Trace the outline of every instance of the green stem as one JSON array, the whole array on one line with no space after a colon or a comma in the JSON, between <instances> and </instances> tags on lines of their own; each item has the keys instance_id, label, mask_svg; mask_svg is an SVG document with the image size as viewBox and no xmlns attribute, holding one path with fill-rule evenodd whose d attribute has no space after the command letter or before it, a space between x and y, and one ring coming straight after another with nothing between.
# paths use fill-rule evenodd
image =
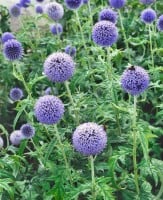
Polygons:
<instances>
[{"instance_id":1,"label":"green stem","mask_svg":"<svg viewBox=\"0 0 163 200\"><path fill-rule=\"evenodd\" d=\"M131 65L131 59L129 51L129 46L127 38L124 27L122 19L122 15L121 14L120 9L118 9L119 16L121 28L124 40L125 40L125 44L127 49L128 57L130 63Z\"/></svg>"},{"instance_id":2,"label":"green stem","mask_svg":"<svg viewBox=\"0 0 163 200\"><path fill-rule=\"evenodd\" d=\"M82 38L82 40L85 50L87 49L86 46L83 32L82 27L80 21L79 15L78 14L78 10L75 10L75 12L78 24L81 34Z\"/></svg>"},{"instance_id":3,"label":"green stem","mask_svg":"<svg viewBox=\"0 0 163 200\"><path fill-rule=\"evenodd\" d=\"M160 200L163 194L163 177L160 173L160 176L161 186L159 191L155 199L153 200Z\"/></svg>"},{"instance_id":4,"label":"green stem","mask_svg":"<svg viewBox=\"0 0 163 200\"><path fill-rule=\"evenodd\" d=\"M91 171L92 185L92 200L96 200L96 194L95 187L96 185L95 180L95 176L94 163L94 159L92 155L90 157Z\"/></svg>"},{"instance_id":5,"label":"green stem","mask_svg":"<svg viewBox=\"0 0 163 200\"><path fill-rule=\"evenodd\" d=\"M54 126L55 130L56 138L57 138L60 148L60 149L62 153L63 158L65 163L66 168L69 173L69 176L71 185L73 185L73 183L71 175L71 170L70 172L68 161L65 153L64 146L61 140L58 130L57 125Z\"/></svg>"},{"instance_id":6,"label":"green stem","mask_svg":"<svg viewBox=\"0 0 163 200\"><path fill-rule=\"evenodd\" d=\"M67 81L64 82L67 92L68 96L72 105L74 109L75 118L77 126L78 124L79 126L79 115L76 109L76 107L72 96L71 91L69 87L69 82Z\"/></svg>"},{"instance_id":7,"label":"green stem","mask_svg":"<svg viewBox=\"0 0 163 200\"><path fill-rule=\"evenodd\" d=\"M136 189L138 196L140 192L139 190L138 177L137 162L136 157L137 143L137 139L136 124L136 119L137 113L136 109L137 103L137 96L134 96L134 106L133 121L133 159L134 173L134 177Z\"/></svg>"},{"instance_id":8,"label":"green stem","mask_svg":"<svg viewBox=\"0 0 163 200\"><path fill-rule=\"evenodd\" d=\"M152 62L152 66L154 70L154 58L153 53L152 40L152 33L150 25L148 25L149 31L150 47L151 55Z\"/></svg>"}]
</instances>

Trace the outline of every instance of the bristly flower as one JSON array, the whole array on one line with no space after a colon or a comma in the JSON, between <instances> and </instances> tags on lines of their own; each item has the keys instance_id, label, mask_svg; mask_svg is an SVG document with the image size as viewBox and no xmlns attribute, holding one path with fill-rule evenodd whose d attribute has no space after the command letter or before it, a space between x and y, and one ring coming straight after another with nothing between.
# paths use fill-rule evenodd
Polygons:
<instances>
[{"instance_id":1,"label":"bristly flower","mask_svg":"<svg viewBox=\"0 0 163 200\"><path fill-rule=\"evenodd\" d=\"M75 149L84 155L88 156L93 155L99 154L105 147L107 143L107 136L105 131L102 126L100 126L95 123L89 122L90 123L85 123L78 126L75 131L74 130L72 141L73 139L73 145Z\"/></svg>"},{"instance_id":2,"label":"bristly flower","mask_svg":"<svg viewBox=\"0 0 163 200\"><path fill-rule=\"evenodd\" d=\"M17 88L12 88L10 91L10 97L13 101L17 101L21 99L23 96L23 91L19 88L15 87Z\"/></svg>"},{"instance_id":3,"label":"bristly flower","mask_svg":"<svg viewBox=\"0 0 163 200\"><path fill-rule=\"evenodd\" d=\"M53 35L59 35L63 32L63 28L62 24L58 23L56 24L54 24L50 25L50 30Z\"/></svg>"},{"instance_id":4,"label":"bristly flower","mask_svg":"<svg viewBox=\"0 0 163 200\"><path fill-rule=\"evenodd\" d=\"M140 0L141 3L145 4L149 5L147 4L152 4L155 0Z\"/></svg>"},{"instance_id":5,"label":"bristly flower","mask_svg":"<svg viewBox=\"0 0 163 200\"><path fill-rule=\"evenodd\" d=\"M118 9L122 8L122 6L123 8L126 3L126 0L109 0L111 7Z\"/></svg>"},{"instance_id":6,"label":"bristly flower","mask_svg":"<svg viewBox=\"0 0 163 200\"><path fill-rule=\"evenodd\" d=\"M31 0L20 0L20 6L25 8L29 7L29 6L31 2Z\"/></svg>"},{"instance_id":7,"label":"bristly flower","mask_svg":"<svg viewBox=\"0 0 163 200\"><path fill-rule=\"evenodd\" d=\"M69 54L71 57L74 57L76 53L76 48L72 46L69 45L65 47L65 53Z\"/></svg>"},{"instance_id":8,"label":"bristly flower","mask_svg":"<svg viewBox=\"0 0 163 200\"><path fill-rule=\"evenodd\" d=\"M82 5L82 0L65 0L65 3L67 8L72 10L77 9Z\"/></svg>"},{"instance_id":9,"label":"bristly flower","mask_svg":"<svg viewBox=\"0 0 163 200\"><path fill-rule=\"evenodd\" d=\"M50 18L57 21L58 20L62 18L64 14L64 10L62 5L56 2L50 2L52 3L48 3L46 6L45 11Z\"/></svg>"},{"instance_id":10,"label":"bristly flower","mask_svg":"<svg viewBox=\"0 0 163 200\"><path fill-rule=\"evenodd\" d=\"M40 5L36 5L35 8L36 13L41 14L43 13L43 7Z\"/></svg>"},{"instance_id":11,"label":"bristly flower","mask_svg":"<svg viewBox=\"0 0 163 200\"><path fill-rule=\"evenodd\" d=\"M48 57L45 61L44 64L44 72L48 79L52 81L53 82L63 82L71 78L74 73L75 68L75 64L73 60L69 55L65 53L57 52L58 53L54 53L49 56Z\"/></svg>"},{"instance_id":12,"label":"bristly flower","mask_svg":"<svg viewBox=\"0 0 163 200\"><path fill-rule=\"evenodd\" d=\"M64 113L64 105L61 100L57 97L52 95L46 95L42 97L41 97L37 100L34 108L34 112L36 117L38 121L44 124L54 124L58 122L62 117Z\"/></svg>"},{"instance_id":13,"label":"bristly flower","mask_svg":"<svg viewBox=\"0 0 163 200\"><path fill-rule=\"evenodd\" d=\"M0 137L0 149L4 146L4 142L1 136Z\"/></svg>"},{"instance_id":14,"label":"bristly flower","mask_svg":"<svg viewBox=\"0 0 163 200\"><path fill-rule=\"evenodd\" d=\"M121 77L121 85L124 91L128 92L130 94L135 96L140 94L146 90L149 85L150 79L148 74L142 67L136 66L132 66L128 68L123 72L123 73Z\"/></svg>"},{"instance_id":15,"label":"bristly flower","mask_svg":"<svg viewBox=\"0 0 163 200\"><path fill-rule=\"evenodd\" d=\"M117 41L118 37L118 31L115 25L115 24L112 23L108 21L99 21L101 22L97 22L94 26L92 32L92 38L95 43L101 46L106 47L111 46Z\"/></svg>"},{"instance_id":16,"label":"bristly flower","mask_svg":"<svg viewBox=\"0 0 163 200\"><path fill-rule=\"evenodd\" d=\"M158 18L157 23L157 27L159 31L163 31L163 15L162 15Z\"/></svg>"},{"instance_id":17,"label":"bristly flower","mask_svg":"<svg viewBox=\"0 0 163 200\"><path fill-rule=\"evenodd\" d=\"M10 140L13 146L14 145L19 145L24 138L22 134L21 135L21 131L17 130L16 130L12 132L10 136Z\"/></svg>"},{"instance_id":18,"label":"bristly flower","mask_svg":"<svg viewBox=\"0 0 163 200\"><path fill-rule=\"evenodd\" d=\"M11 61L18 60L22 58L23 54L23 48L20 42L14 39L11 39L4 43L3 49L3 53L6 58Z\"/></svg>"},{"instance_id":19,"label":"bristly flower","mask_svg":"<svg viewBox=\"0 0 163 200\"><path fill-rule=\"evenodd\" d=\"M12 33L8 32L6 32L2 34L1 38L2 44L3 44L9 40L14 39L15 39L15 37Z\"/></svg>"},{"instance_id":20,"label":"bristly flower","mask_svg":"<svg viewBox=\"0 0 163 200\"><path fill-rule=\"evenodd\" d=\"M104 20L109 21L113 23L116 23L117 19L117 13L113 11L113 10L109 8L106 8L102 10L99 14L99 21Z\"/></svg>"},{"instance_id":21,"label":"bristly flower","mask_svg":"<svg viewBox=\"0 0 163 200\"><path fill-rule=\"evenodd\" d=\"M149 8L146 9L141 12L141 17L140 17L143 22L147 24L149 24L153 22L156 18L156 13L153 9Z\"/></svg>"},{"instance_id":22,"label":"bristly flower","mask_svg":"<svg viewBox=\"0 0 163 200\"><path fill-rule=\"evenodd\" d=\"M16 4L12 6L9 11L11 16L16 17L20 16L21 12L21 8L17 5Z\"/></svg>"},{"instance_id":23,"label":"bristly flower","mask_svg":"<svg viewBox=\"0 0 163 200\"><path fill-rule=\"evenodd\" d=\"M20 130L24 138L28 139L33 137L35 133L35 131L34 127L29 124L25 124L21 126Z\"/></svg>"}]
</instances>

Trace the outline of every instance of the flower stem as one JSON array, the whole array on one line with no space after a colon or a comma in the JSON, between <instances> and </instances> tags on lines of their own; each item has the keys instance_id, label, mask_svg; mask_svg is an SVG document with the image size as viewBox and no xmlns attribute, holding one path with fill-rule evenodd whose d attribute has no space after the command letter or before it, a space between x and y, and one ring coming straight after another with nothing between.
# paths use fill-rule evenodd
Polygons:
<instances>
[{"instance_id":1,"label":"flower stem","mask_svg":"<svg viewBox=\"0 0 163 200\"><path fill-rule=\"evenodd\" d=\"M124 27L122 19L122 15L121 14L120 9L118 9L119 16L121 28L123 36L127 50L128 56L128 58L131 65L131 57L129 51L129 46L127 38Z\"/></svg>"},{"instance_id":2,"label":"flower stem","mask_svg":"<svg viewBox=\"0 0 163 200\"><path fill-rule=\"evenodd\" d=\"M133 161L134 173L134 177L136 189L138 196L140 192L139 190L138 177L137 163L136 156L137 143L137 139L136 124L136 119L137 113L136 109L137 105L137 96L134 96L134 106L133 121Z\"/></svg>"},{"instance_id":3,"label":"flower stem","mask_svg":"<svg viewBox=\"0 0 163 200\"><path fill-rule=\"evenodd\" d=\"M154 58L153 53L152 40L152 33L150 25L148 25L149 31L150 47L151 55L151 60L152 58L151 62L152 60L152 66L154 70Z\"/></svg>"},{"instance_id":4,"label":"flower stem","mask_svg":"<svg viewBox=\"0 0 163 200\"><path fill-rule=\"evenodd\" d=\"M66 168L69 173L69 176L71 185L73 185L73 183L71 173L68 162L65 152L63 143L62 143L58 130L57 125L54 126L55 130L56 138L57 138L60 148L60 149L62 153L63 158L65 163Z\"/></svg>"},{"instance_id":5,"label":"flower stem","mask_svg":"<svg viewBox=\"0 0 163 200\"><path fill-rule=\"evenodd\" d=\"M72 105L74 109L75 118L77 126L78 124L79 126L79 115L76 109L76 107L72 96L71 91L69 87L69 82L67 81L64 82L67 92L68 96Z\"/></svg>"},{"instance_id":6,"label":"flower stem","mask_svg":"<svg viewBox=\"0 0 163 200\"><path fill-rule=\"evenodd\" d=\"M95 187L96 185L95 180L95 176L94 163L94 159L92 155L90 157L91 171L92 185L92 200L96 200L96 194Z\"/></svg>"},{"instance_id":7,"label":"flower stem","mask_svg":"<svg viewBox=\"0 0 163 200\"><path fill-rule=\"evenodd\" d=\"M160 176L161 186L159 191L155 199L156 200L160 200L162 196L163 192L163 175L161 173Z\"/></svg>"}]
</instances>

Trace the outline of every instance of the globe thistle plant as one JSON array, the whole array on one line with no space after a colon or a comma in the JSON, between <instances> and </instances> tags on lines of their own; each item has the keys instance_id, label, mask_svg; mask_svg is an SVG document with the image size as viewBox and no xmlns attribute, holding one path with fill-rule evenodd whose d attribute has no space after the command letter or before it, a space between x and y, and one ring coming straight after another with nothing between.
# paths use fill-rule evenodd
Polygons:
<instances>
[{"instance_id":1,"label":"globe thistle plant","mask_svg":"<svg viewBox=\"0 0 163 200\"><path fill-rule=\"evenodd\" d=\"M8 40L7 43L6 41L3 47L3 53L6 58L7 59L11 61L18 60L22 58L23 54L23 48L20 42L14 39L10 39L12 40Z\"/></svg>"},{"instance_id":2,"label":"globe thistle plant","mask_svg":"<svg viewBox=\"0 0 163 200\"><path fill-rule=\"evenodd\" d=\"M120 9L120 8L124 7L125 3L126 5L126 0L109 0L110 6L116 9Z\"/></svg>"},{"instance_id":3,"label":"globe thistle plant","mask_svg":"<svg viewBox=\"0 0 163 200\"><path fill-rule=\"evenodd\" d=\"M20 16L21 12L21 8L17 5L16 4L12 6L9 11L11 16L16 17Z\"/></svg>"},{"instance_id":4,"label":"globe thistle plant","mask_svg":"<svg viewBox=\"0 0 163 200\"><path fill-rule=\"evenodd\" d=\"M64 111L64 105L60 99L59 98L52 95L44 95L46 96L41 97L37 100L34 108L34 112L36 117L38 121L44 124L55 124L62 118Z\"/></svg>"},{"instance_id":5,"label":"globe thistle plant","mask_svg":"<svg viewBox=\"0 0 163 200\"><path fill-rule=\"evenodd\" d=\"M0 149L4 146L4 142L1 136L0 137Z\"/></svg>"},{"instance_id":6,"label":"globe thistle plant","mask_svg":"<svg viewBox=\"0 0 163 200\"><path fill-rule=\"evenodd\" d=\"M2 44L3 44L9 40L14 39L15 39L15 37L12 33L8 32L6 32L2 34L1 38Z\"/></svg>"},{"instance_id":7,"label":"globe thistle plant","mask_svg":"<svg viewBox=\"0 0 163 200\"><path fill-rule=\"evenodd\" d=\"M53 35L60 35L63 31L63 29L62 24L58 23L56 24L50 25L50 30Z\"/></svg>"},{"instance_id":8,"label":"globe thistle plant","mask_svg":"<svg viewBox=\"0 0 163 200\"><path fill-rule=\"evenodd\" d=\"M157 23L157 27L159 31L163 31L163 15L162 15L158 18Z\"/></svg>"},{"instance_id":9,"label":"globe thistle plant","mask_svg":"<svg viewBox=\"0 0 163 200\"><path fill-rule=\"evenodd\" d=\"M65 0L65 3L67 8L72 10L77 9L82 5L82 0Z\"/></svg>"},{"instance_id":10,"label":"globe thistle plant","mask_svg":"<svg viewBox=\"0 0 163 200\"><path fill-rule=\"evenodd\" d=\"M20 0L20 6L25 8L29 7L29 6L31 2L31 0Z\"/></svg>"},{"instance_id":11,"label":"globe thistle plant","mask_svg":"<svg viewBox=\"0 0 163 200\"><path fill-rule=\"evenodd\" d=\"M33 137L35 133L35 131L34 127L29 124L25 124L21 126L20 130L24 138L28 139Z\"/></svg>"},{"instance_id":12,"label":"globe thistle plant","mask_svg":"<svg viewBox=\"0 0 163 200\"><path fill-rule=\"evenodd\" d=\"M13 101L17 101L21 99L23 96L23 92L20 88L14 87L16 88L12 88L10 91L10 97Z\"/></svg>"},{"instance_id":13,"label":"globe thistle plant","mask_svg":"<svg viewBox=\"0 0 163 200\"><path fill-rule=\"evenodd\" d=\"M50 18L57 21L58 20L62 18L64 14L64 10L62 5L56 2L52 2L48 4L47 3L45 10L45 11Z\"/></svg>"},{"instance_id":14,"label":"globe thistle plant","mask_svg":"<svg viewBox=\"0 0 163 200\"><path fill-rule=\"evenodd\" d=\"M99 14L99 21L100 21L104 20L109 21L113 23L116 23L117 19L117 13L113 11L113 10L109 8L106 8L102 10Z\"/></svg>"},{"instance_id":15,"label":"globe thistle plant","mask_svg":"<svg viewBox=\"0 0 163 200\"><path fill-rule=\"evenodd\" d=\"M85 123L78 126L75 131L74 130L72 141L73 139L73 144L74 148L82 154L87 156L99 154L105 147L107 143L107 136L102 126L100 126L95 123L89 122L90 123Z\"/></svg>"},{"instance_id":16,"label":"globe thistle plant","mask_svg":"<svg viewBox=\"0 0 163 200\"><path fill-rule=\"evenodd\" d=\"M141 3L146 4L148 5L153 3L155 0L140 0Z\"/></svg>"},{"instance_id":17,"label":"globe thistle plant","mask_svg":"<svg viewBox=\"0 0 163 200\"><path fill-rule=\"evenodd\" d=\"M72 58L68 54L64 53L56 52L58 53L54 53L49 56L48 57L45 61L44 64L44 72L48 79L52 81L53 82L63 82L71 78L74 73L75 68L75 64Z\"/></svg>"},{"instance_id":18,"label":"globe thistle plant","mask_svg":"<svg viewBox=\"0 0 163 200\"><path fill-rule=\"evenodd\" d=\"M76 48L72 46L68 45L65 47L65 53L69 54L71 57L74 57L76 53Z\"/></svg>"},{"instance_id":19,"label":"globe thistle plant","mask_svg":"<svg viewBox=\"0 0 163 200\"><path fill-rule=\"evenodd\" d=\"M156 13L153 9L149 8L146 9L141 12L141 17L140 17L143 22L147 24L149 24L153 22L156 18Z\"/></svg>"},{"instance_id":20,"label":"globe thistle plant","mask_svg":"<svg viewBox=\"0 0 163 200\"><path fill-rule=\"evenodd\" d=\"M36 13L41 14L43 13L43 7L40 5L36 5L35 8Z\"/></svg>"},{"instance_id":21,"label":"globe thistle plant","mask_svg":"<svg viewBox=\"0 0 163 200\"><path fill-rule=\"evenodd\" d=\"M124 91L125 91L134 96L140 95L145 90L146 90L149 85L150 79L148 74L142 67L136 66L132 66L128 68L123 72L123 73L121 77L121 85Z\"/></svg>"},{"instance_id":22,"label":"globe thistle plant","mask_svg":"<svg viewBox=\"0 0 163 200\"><path fill-rule=\"evenodd\" d=\"M101 21L96 23L93 28L92 33L92 38L95 43L101 46L106 47L112 46L117 40L118 38L118 31L116 27L113 23L110 22L105 20L106 21Z\"/></svg>"},{"instance_id":23,"label":"globe thistle plant","mask_svg":"<svg viewBox=\"0 0 163 200\"><path fill-rule=\"evenodd\" d=\"M10 140L13 146L14 145L19 145L24 138L22 134L21 135L21 131L17 130L16 130L12 132L10 136Z\"/></svg>"}]
</instances>

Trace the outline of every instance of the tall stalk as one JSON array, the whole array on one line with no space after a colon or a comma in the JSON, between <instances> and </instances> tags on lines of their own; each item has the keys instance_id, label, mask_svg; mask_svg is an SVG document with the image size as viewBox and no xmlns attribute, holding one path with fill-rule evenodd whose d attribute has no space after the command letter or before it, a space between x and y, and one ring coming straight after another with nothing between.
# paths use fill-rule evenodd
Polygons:
<instances>
[{"instance_id":1,"label":"tall stalk","mask_svg":"<svg viewBox=\"0 0 163 200\"><path fill-rule=\"evenodd\" d=\"M152 32L151 27L152 26L148 25L149 32L150 46L151 55L152 67L154 70L154 59L153 52L152 39Z\"/></svg>"},{"instance_id":2,"label":"tall stalk","mask_svg":"<svg viewBox=\"0 0 163 200\"><path fill-rule=\"evenodd\" d=\"M92 155L90 157L91 171L92 185L92 200L96 200L96 193L95 186L96 188L95 177L94 163L94 159Z\"/></svg>"}]
</instances>

